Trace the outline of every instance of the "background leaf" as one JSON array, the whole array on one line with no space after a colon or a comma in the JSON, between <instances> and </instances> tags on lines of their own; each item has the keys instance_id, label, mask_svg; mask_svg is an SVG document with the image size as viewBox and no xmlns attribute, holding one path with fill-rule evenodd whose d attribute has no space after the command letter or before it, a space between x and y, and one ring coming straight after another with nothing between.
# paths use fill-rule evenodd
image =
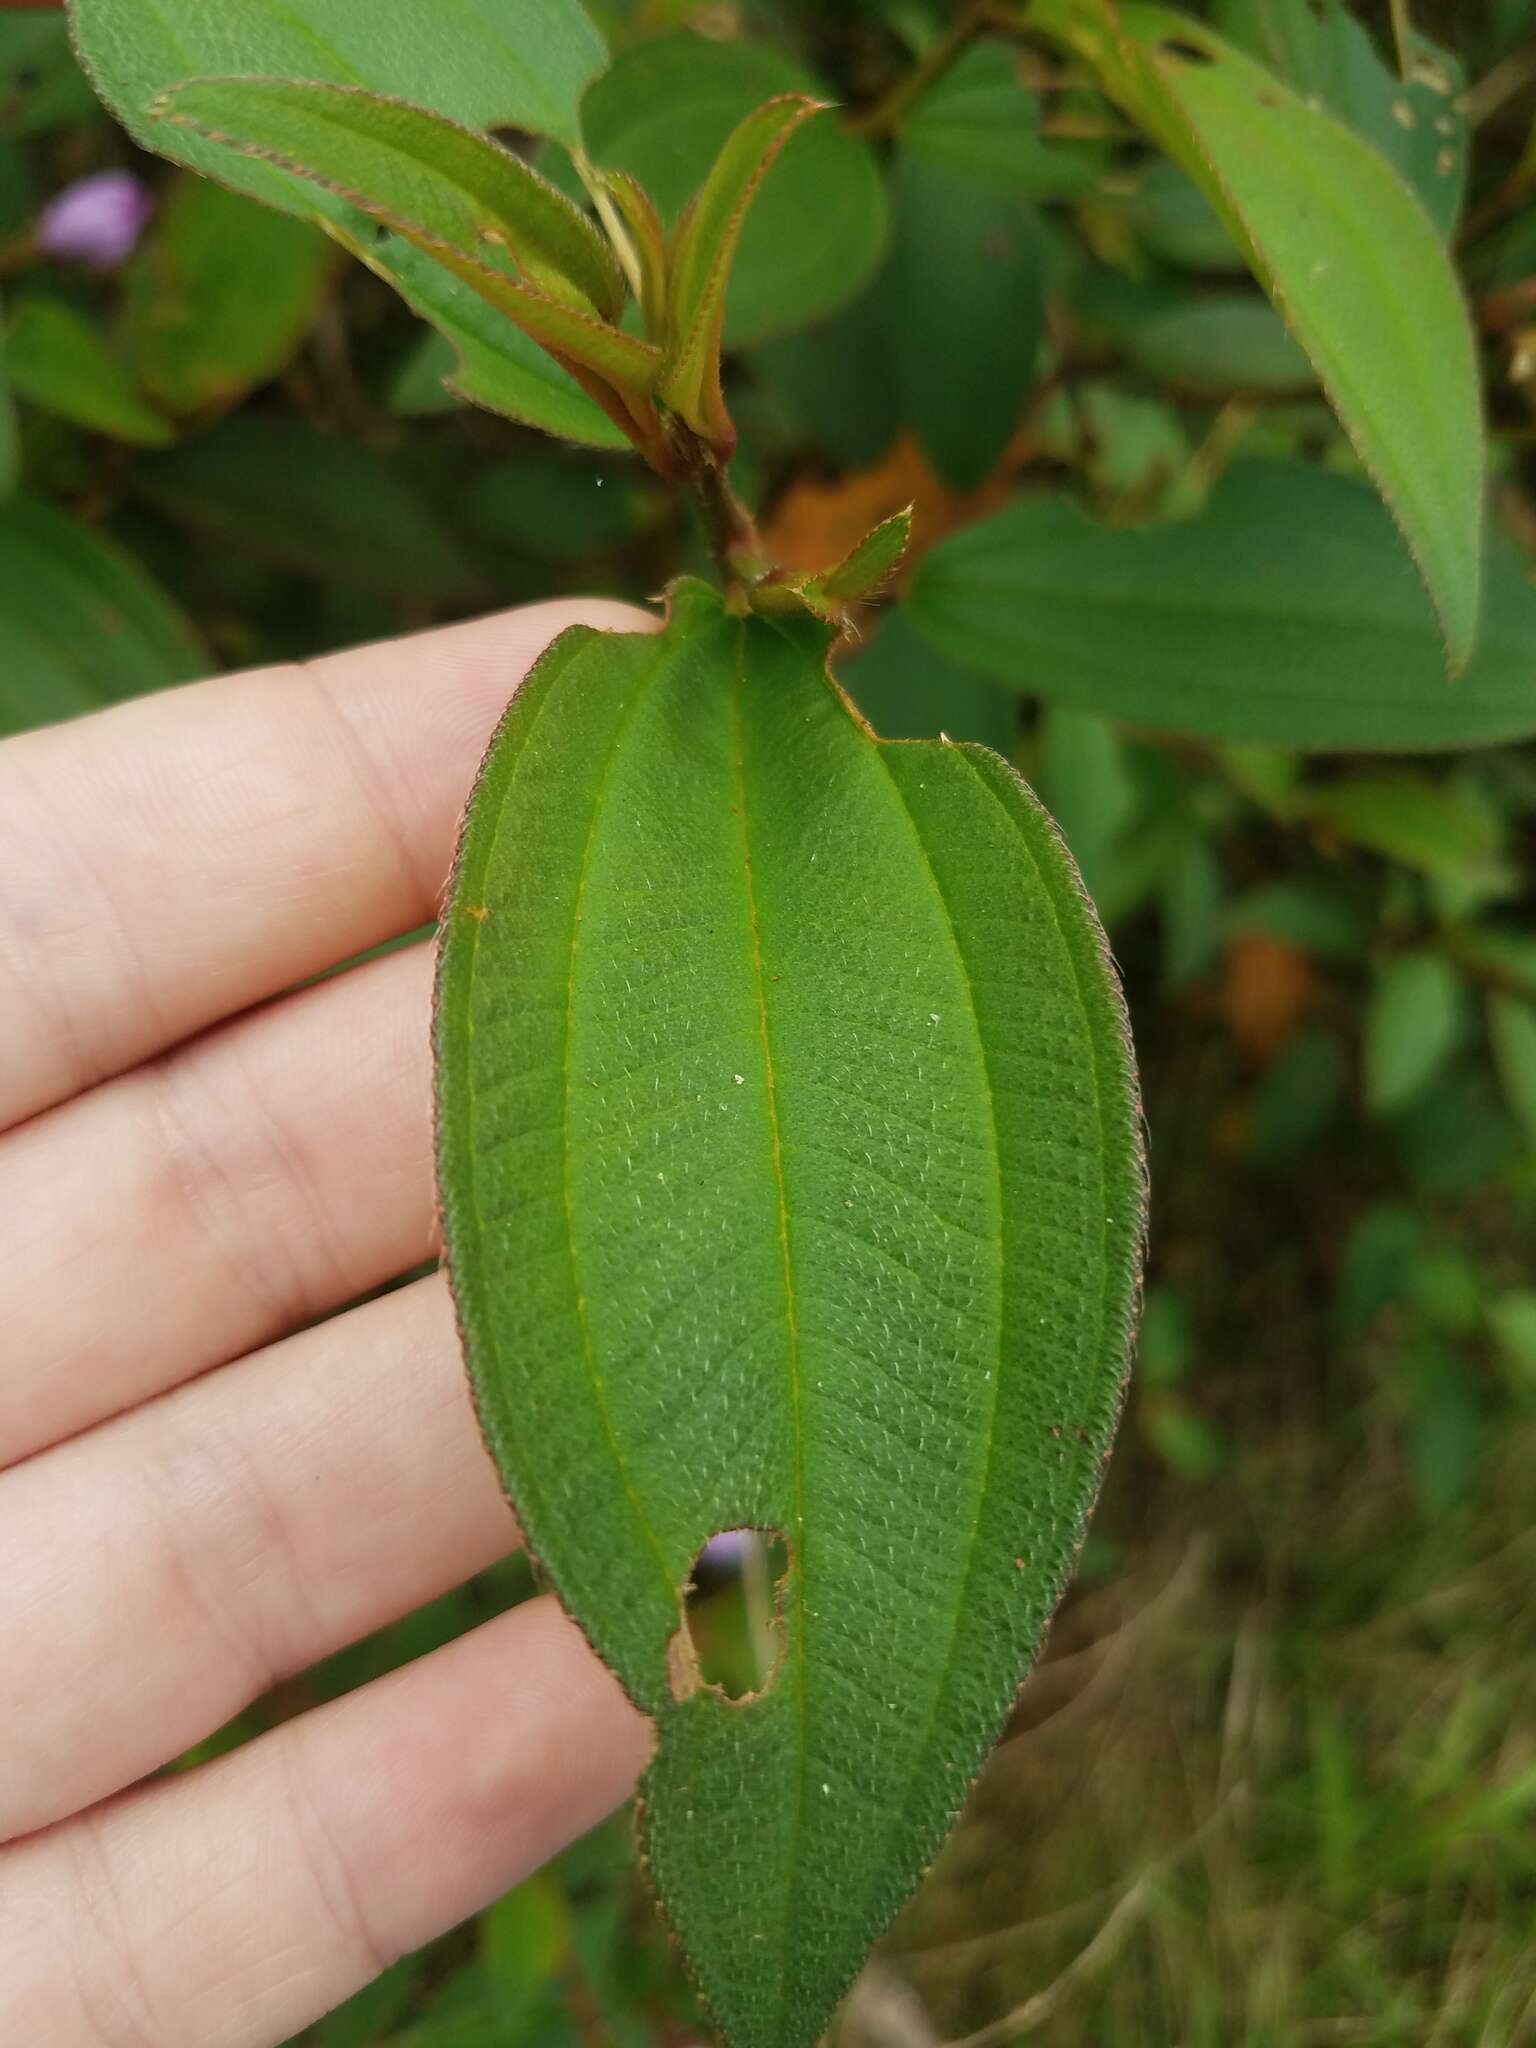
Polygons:
<instances>
[{"instance_id":1,"label":"background leaf","mask_svg":"<svg viewBox=\"0 0 1536 2048\"><path fill-rule=\"evenodd\" d=\"M992 680L947 658L915 631L905 607L888 608L869 642L854 647L839 664L837 677L880 738L889 740L947 738L985 744L1006 757L1012 752L1017 716L1016 703Z\"/></svg>"},{"instance_id":2,"label":"background leaf","mask_svg":"<svg viewBox=\"0 0 1536 2048\"><path fill-rule=\"evenodd\" d=\"M478 572L403 474L383 456L360 444L300 427L240 415L203 437L141 466L134 481L146 500L196 530L279 565L298 566L388 597L403 589L425 597L470 597L479 585Z\"/></svg>"},{"instance_id":3,"label":"background leaf","mask_svg":"<svg viewBox=\"0 0 1536 2048\"><path fill-rule=\"evenodd\" d=\"M483 1419L534 1548L592 1640L660 1731L643 1789L648 1866L710 2003L735 2048L809 2048L872 1938L933 1854L1008 1706L1073 1556L1119 1405L1141 1212L1136 1115L1122 1019L1101 938L1057 837L1016 776L985 749L875 743L825 682L825 631L729 619L715 593L687 585L661 638L569 633L546 655L503 722L470 813L444 928L438 1011L440 1173L449 1259ZM764 1693L735 1705L692 1677L680 1603L700 1547L722 1528L778 1528L792 1556L781 1597L782 1668Z\"/></svg>"},{"instance_id":4,"label":"background leaf","mask_svg":"<svg viewBox=\"0 0 1536 2048\"><path fill-rule=\"evenodd\" d=\"M1101 145L1055 144L1041 137L1039 100L1021 83L1018 53L999 41L983 38L972 45L917 99L901 124L901 139L909 152L967 180L974 180L1024 199L1073 198L1093 188L1105 167L1106 153Z\"/></svg>"},{"instance_id":5,"label":"background leaf","mask_svg":"<svg viewBox=\"0 0 1536 2048\"><path fill-rule=\"evenodd\" d=\"M606 50L577 0L533 0L513 18L494 0L452 0L455 34L417 36L418 12L407 0L303 0L279 7L274 0L233 0L210 9L199 0L167 0L150 11L137 0L71 0L71 18L84 62L98 91L138 142L287 212L319 220L455 342L463 361L457 385L472 402L599 447L624 445L624 436L566 374L506 320L479 306L462 282L395 236L381 237L366 215L312 183L149 117L160 94L193 78L259 72L364 86L414 99L472 127L519 125L574 141L576 104L583 84L602 68ZM539 51L537 77L529 68L529 51Z\"/></svg>"},{"instance_id":6,"label":"background leaf","mask_svg":"<svg viewBox=\"0 0 1536 2048\"><path fill-rule=\"evenodd\" d=\"M741 346L812 324L852 298L872 273L884 247L888 224L882 182L869 149L829 119L812 121L790 140L752 205L732 272L725 319L726 345ZM581 121L589 155L601 166L631 173L647 190L671 223L705 178L732 129L764 100L789 92L828 98L814 78L775 49L754 44L716 41L682 32L639 42L624 50L584 98Z\"/></svg>"},{"instance_id":7,"label":"background leaf","mask_svg":"<svg viewBox=\"0 0 1536 2048\"><path fill-rule=\"evenodd\" d=\"M176 438L172 424L138 397L129 368L103 341L93 326L65 302L38 294L17 301L5 338L5 354L10 387L19 396L76 425L139 447L164 447Z\"/></svg>"},{"instance_id":8,"label":"background leaf","mask_svg":"<svg viewBox=\"0 0 1536 2048\"><path fill-rule=\"evenodd\" d=\"M1339 0L1216 0L1212 23L1221 33L1267 65L1307 100L1325 106L1398 168L1442 233L1449 237L1459 213L1465 184L1468 135L1463 68L1451 54L1411 28L1407 32L1408 75L1403 77L1385 60L1371 34Z\"/></svg>"},{"instance_id":9,"label":"background leaf","mask_svg":"<svg viewBox=\"0 0 1536 2048\"><path fill-rule=\"evenodd\" d=\"M1536 1151L1536 1004L1520 996L1499 992L1490 997L1488 1007L1489 1028L1499 1080L1509 1108L1521 1126L1528 1145Z\"/></svg>"},{"instance_id":10,"label":"background leaf","mask_svg":"<svg viewBox=\"0 0 1536 2048\"><path fill-rule=\"evenodd\" d=\"M1270 73L1188 16L1163 7L1127 4L1106 15L1078 0L1038 0L1031 18L1054 30L1095 65L1107 90L1206 192L1308 353L1345 428L1392 508L1434 599L1454 666L1464 666L1473 648L1478 620L1483 480L1480 399L1469 318L1454 274L1432 225L1391 166L1330 115L1293 94Z\"/></svg>"},{"instance_id":11,"label":"background leaf","mask_svg":"<svg viewBox=\"0 0 1536 2048\"><path fill-rule=\"evenodd\" d=\"M107 705L125 697L191 679L212 665L191 626L134 560L108 540L34 499L17 495L0 505L0 636L6 655L0 666L0 735Z\"/></svg>"},{"instance_id":12,"label":"background leaf","mask_svg":"<svg viewBox=\"0 0 1536 2048\"><path fill-rule=\"evenodd\" d=\"M1026 394L1034 383L1045 317L1044 261L1037 219L1031 204L904 150L894 177L895 230L890 287L891 343L902 416L914 427L939 476L958 489L974 489L985 479L1014 433Z\"/></svg>"},{"instance_id":13,"label":"background leaf","mask_svg":"<svg viewBox=\"0 0 1536 2048\"><path fill-rule=\"evenodd\" d=\"M1386 965L1376 981L1364 1022L1364 1073L1367 1104L1375 1114L1389 1114L1401 1108L1423 1089L1455 1050L1466 1022L1467 1006L1462 981L1444 954L1428 949L1403 954Z\"/></svg>"},{"instance_id":14,"label":"background leaf","mask_svg":"<svg viewBox=\"0 0 1536 2048\"><path fill-rule=\"evenodd\" d=\"M59 14L27 12L0 17L0 136L19 139L44 134L86 120L97 111L93 96L72 55L67 23Z\"/></svg>"},{"instance_id":15,"label":"background leaf","mask_svg":"<svg viewBox=\"0 0 1536 2048\"><path fill-rule=\"evenodd\" d=\"M420 103L474 128L515 127L576 143L580 92L607 62L606 45L577 0L436 0L429 35L414 0L219 0L217 7L196 0L69 0L80 53L95 86L141 137L146 109L165 86L195 77L261 74L358 86ZM187 141L187 160L208 167L210 160L199 144ZM266 196L278 186L255 171L251 188ZM227 168L212 173L231 182Z\"/></svg>"},{"instance_id":16,"label":"background leaf","mask_svg":"<svg viewBox=\"0 0 1536 2048\"><path fill-rule=\"evenodd\" d=\"M1269 303L1249 293L1206 293L1134 325L1127 334L1126 354L1140 371L1182 390L1206 394L1236 391L1279 393L1303 391L1315 387L1316 377L1306 355Z\"/></svg>"},{"instance_id":17,"label":"background leaf","mask_svg":"<svg viewBox=\"0 0 1536 2048\"><path fill-rule=\"evenodd\" d=\"M6 325L4 317L4 303L0 300L0 502L9 497L16 487L21 474L19 425L6 358Z\"/></svg>"},{"instance_id":18,"label":"background leaf","mask_svg":"<svg viewBox=\"0 0 1536 2048\"><path fill-rule=\"evenodd\" d=\"M1486 616L1477 659L1455 684L1446 680L1435 622L1379 502L1358 482L1301 465L1250 461L1233 466L1196 519L1137 532L1109 532L1062 496L1027 498L940 544L918 565L911 598L914 621L939 647L1020 689L1160 729L1314 750L1381 749L1412 752L1481 745L1536 733L1536 594L1500 535L1490 543Z\"/></svg>"},{"instance_id":19,"label":"background leaf","mask_svg":"<svg viewBox=\"0 0 1536 2048\"><path fill-rule=\"evenodd\" d=\"M351 245L354 254L395 288L416 313L430 322L453 346L459 365L448 381L453 392L488 410L570 440L606 449L629 448L628 438L541 346L485 301L470 285L397 235L375 239L359 215L359 236Z\"/></svg>"},{"instance_id":20,"label":"background leaf","mask_svg":"<svg viewBox=\"0 0 1536 2048\"><path fill-rule=\"evenodd\" d=\"M301 344L337 260L334 247L315 227L257 204L199 176L177 178L127 276L127 354L139 386L163 408L178 416L225 408L282 371Z\"/></svg>"}]
</instances>

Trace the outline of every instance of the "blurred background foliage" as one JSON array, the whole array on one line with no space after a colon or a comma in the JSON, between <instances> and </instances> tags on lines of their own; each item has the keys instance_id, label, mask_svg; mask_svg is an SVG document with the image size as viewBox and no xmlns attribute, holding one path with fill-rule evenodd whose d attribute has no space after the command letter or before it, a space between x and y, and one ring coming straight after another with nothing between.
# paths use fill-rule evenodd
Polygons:
<instances>
[{"instance_id":1,"label":"blurred background foliage","mask_svg":"<svg viewBox=\"0 0 1536 2048\"><path fill-rule=\"evenodd\" d=\"M767 94L809 83L846 110L798 139L752 214L728 315L739 480L781 562L817 570L908 501L918 517L905 603L866 617L841 674L879 730L986 739L1033 777L1070 838L1125 967L1144 1072L1155 1186L1151 1281L1135 1391L1077 1587L961 1827L850 2002L842 2042L1219 2048L1337 2042L1507 2048L1536 2041L1536 1275L1536 591L1536 471L1536 3L1336 5L1334 0L1208 0L1205 16L1392 159L1460 257L1484 363L1496 517L1483 641L1468 678L1446 684L1427 602L1296 348L1203 200L1069 65L1001 39L976 9L952 63L942 0L617 1L591 7L616 56L582 108L589 149L677 205L736 116ZM91 98L57 13L0 14L0 730L16 730L230 665L282 661L557 592L647 598L702 554L689 511L625 454L563 450L446 392L453 351L312 227L139 155ZM699 2023L638 1885L622 1819L303 2037L314 2048L690 2043ZM199 1758L435 1646L531 1590L519 1558L262 1702ZM1397 758L1372 747L1371 692L1395 702Z\"/></svg>"}]
</instances>

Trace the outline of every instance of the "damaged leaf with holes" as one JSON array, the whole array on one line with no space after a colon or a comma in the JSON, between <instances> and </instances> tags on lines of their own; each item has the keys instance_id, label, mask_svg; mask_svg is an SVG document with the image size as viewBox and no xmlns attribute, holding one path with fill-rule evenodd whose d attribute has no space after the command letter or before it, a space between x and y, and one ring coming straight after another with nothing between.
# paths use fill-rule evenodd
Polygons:
<instances>
[{"instance_id":1,"label":"damaged leaf with holes","mask_svg":"<svg viewBox=\"0 0 1536 2048\"><path fill-rule=\"evenodd\" d=\"M1038 1644L1080 1540L1120 1408L1142 1221L1142 1174L1132 1069L1121 1002L1100 929L1055 830L1012 768L980 746L878 741L826 676L830 628L811 616L735 617L716 591L685 581L659 635L565 634L520 689L493 744L469 815L444 923L437 1008L439 1157L447 1255L483 1421L534 1553L595 1646L657 1729L643 1792L643 1852L706 2004L735 2048L807 2048L951 1824ZM770 1648L760 1689L734 1698L690 1631L686 1602L710 1539L748 1529L782 1542L783 1572L758 1605Z\"/></svg>"}]
</instances>

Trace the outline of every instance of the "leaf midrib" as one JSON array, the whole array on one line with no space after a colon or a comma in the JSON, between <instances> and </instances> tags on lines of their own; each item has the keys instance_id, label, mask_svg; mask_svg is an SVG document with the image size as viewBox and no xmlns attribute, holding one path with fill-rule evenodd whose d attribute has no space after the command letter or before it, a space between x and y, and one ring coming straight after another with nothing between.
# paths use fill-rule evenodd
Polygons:
<instances>
[{"instance_id":1,"label":"leaf midrib","mask_svg":"<svg viewBox=\"0 0 1536 2048\"><path fill-rule=\"evenodd\" d=\"M789 1993L787 1954L799 1887L799 1843L803 1825L808 1774L808 1705L805 1576L805 1473L801 1371L796 1296L775 1069L768 1017L760 931L748 821L744 696L748 626L744 621L738 630L735 689L736 744L734 769L758 1027L764 1066L767 1115L785 1299L795 1524L790 1545L790 1597L793 1607L792 1643L796 1690L797 1756L794 1803L788 1836L788 1869L782 1923L786 1966L780 1970L780 2031Z\"/></svg>"}]
</instances>

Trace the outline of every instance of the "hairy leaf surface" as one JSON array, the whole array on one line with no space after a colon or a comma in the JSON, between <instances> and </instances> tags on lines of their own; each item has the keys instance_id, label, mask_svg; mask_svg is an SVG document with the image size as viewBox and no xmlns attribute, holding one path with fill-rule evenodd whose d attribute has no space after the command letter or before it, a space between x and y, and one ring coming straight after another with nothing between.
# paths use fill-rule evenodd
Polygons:
<instances>
[{"instance_id":1,"label":"hairy leaf surface","mask_svg":"<svg viewBox=\"0 0 1536 2048\"><path fill-rule=\"evenodd\" d=\"M474 129L513 124L575 141L575 110L582 88L606 63L605 47L577 0L452 0L434 20L442 32L421 36L419 10L404 0L270 0L71 0L71 18L81 58L99 94L137 142L284 211L317 220L451 340L462 359L455 387L471 401L556 434L601 446L623 446L626 438L569 374L440 264L400 237L383 237L361 209L318 184L150 115L160 95L195 78L258 73L356 86L413 99Z\"/></svg>"},{"instance_id":2,"label":"hairy leaf surface","mask_svg":"<svg viewBox=\"0 0 1536 2048\"><path fill-rule=\"evenodd\" d=\"M1486 615L1474 659L1462 678L1447 681L1435 620L1384 508L1364 484L1298 463L1249 461L1234 466L1193 520L1139 531L1107 531L1071 500L1055 494L1026 499L942 542L919 564L910 598L913 620L937 648L1019 689L1157 729L1312 750L1426 751L1483 745L1536 733L1536 595L1505 536L1489 536Z\"/></svg>"},{"instance_id":3,"label":"hairy leaf surface","mask_svg":"<svg viewBox=\"0 0 1536 2048\"><path fill-rule=\"evenodd\" d=\"M686 422L717 445L730 446L735 440L720 385L720 354L727 286L747 212L759 185L792 133L821 108L805 95L785 94L768 101L748 115L731 134L709 174L678 223L671 254L671 281L668 310L669 354L660 395Z\"/></svg>"},{"instance_id":4,"label":"hairy leaf surface","mask_svg":"<svg viewBox=\"0 0 1536 2048\"><path fill-rule=\"evenodd\" d=\"M1053 827L1009 767L978 746L878 742L825 677L826 630L811 621L735 620L703 585L683 584L660 636L567 633L523 685L493 743L468 819L444 929L437 1024L440 1180L449 1263L484 1424L535 1553L660 1737L643 1789L648 1866L709 2002L734 2048L806 2048L953 1819L1058 1598L1099 1479L1121 1399L1143 1205L1134 1087L1122 1009L1100 931ZM743 1525L782 1531L791 1559L779 1596L780 1665L762 1694L734 1703L700 1681L683 1625L682 1595L702 1544Z\"/></svg>"},{"instance_id":5,"label":"hairy leaf surface","mask_svg":"<svg viewBox=\"0 0 1536 2048\"><path fill-rule=\"evenodd\" d=\"M1090 0L1035 0L1031 18L1093 62L1106 89L1205 191L1308 354L1340 419L1391 508L1436 605L1453 667L1470 658L1478 620L1483 478L1481 413L1475 352L1468 314L1442 240L1396 169L1351 130L1188 15L1163 6L1090 4Z\"/></svg>"},{"instance_id":6,"label":"hairy leaf surface","mask_svg":"<svg viewBox=\"0 0 1536 2048\"><path fill-rule=\"evenodd\" d=\"M69 0L76 38L88 70L108 103L142 110L166 84L196 76L266 74L360 86L419 102L476 128L515 127L577 142L577 106L583 89L607 65L606 45L579 0L433 0L429 30L417 0L195 0Z\"/></svg>"},{"instance_id":7,"label":"hairy leaf surface","mask_svg":"<svg viewBox=\"0 0 1536 2048\"><path fill-rule=\"evenodd\" d=\"M809 122L794 135L753 203L731 271L723 331L727 347L748 345L811 324L847 302L870 277L883 250L888 226L883 181L869 147L831 119ZM820 82L776 49L755 43L712 40L687 31L644 39L625 48L583 99L582 122L588 154L603 168L630 173L650 193L669 226L709 175L732 131L767 99L788 93L830 98Z\"/></svg>"},{"instance_id":8,"label":"hairy leaf surface","mask_svg":"<svg viewBox=\"0 0 1536 2048\"><path fill-rule=\"evenodd\" d=\"M316 182L416 240L485 262L503 251L528 283L572 305L609 317L622 308L625 286L612 252L586 216L527 164L492 139L421 106L346 86L275 78L202 78L174 88L155 101L154 116L214 142L226 142Z\"/></svg>"}]
</instances>

